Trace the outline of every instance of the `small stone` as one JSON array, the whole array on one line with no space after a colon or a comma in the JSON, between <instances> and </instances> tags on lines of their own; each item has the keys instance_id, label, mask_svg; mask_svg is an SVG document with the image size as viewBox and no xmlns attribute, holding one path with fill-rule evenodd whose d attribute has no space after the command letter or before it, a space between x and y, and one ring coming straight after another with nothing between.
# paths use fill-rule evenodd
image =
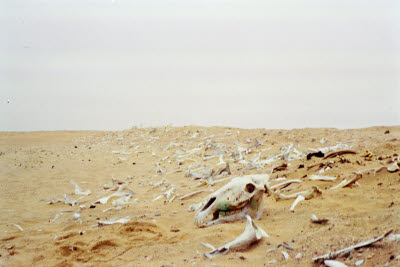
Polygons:
<instances>
[{"instance_id":1,"label":"small stone","mask_svg":"<svg viewBox=\"0 0 400 267\"><path fill-rule=\"evenodd\" d=\"M387 130L386 129L385 134L389 134L390 132L391 131Z\"/></svg>"},{"instance_id":2,"label":"small stone","mask_svg":"<svg viewBox=\"0 0 400 267\"><path fill-rule=\"evenodd\" d=\"M154 216L160 216L162 214L159 212L155 212Z\"/></svg>"}]
</instances>

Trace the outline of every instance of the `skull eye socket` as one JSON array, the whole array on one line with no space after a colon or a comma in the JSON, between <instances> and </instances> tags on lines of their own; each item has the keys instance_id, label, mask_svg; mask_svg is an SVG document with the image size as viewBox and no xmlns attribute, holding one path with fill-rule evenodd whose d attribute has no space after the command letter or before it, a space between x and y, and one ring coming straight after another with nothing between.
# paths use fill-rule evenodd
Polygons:
<instances>
[{"instance_id":1,"label":"skull eye socket","mask_svg":"<svg viewBox=\"0 0 400 267\"><path fill-rule=\"evenodd\" d=\"M249 183L248 185L247 183L245 190L249 193L253 193L255 189L255 186L253 184Z\"/></svg>"}]
</instances>

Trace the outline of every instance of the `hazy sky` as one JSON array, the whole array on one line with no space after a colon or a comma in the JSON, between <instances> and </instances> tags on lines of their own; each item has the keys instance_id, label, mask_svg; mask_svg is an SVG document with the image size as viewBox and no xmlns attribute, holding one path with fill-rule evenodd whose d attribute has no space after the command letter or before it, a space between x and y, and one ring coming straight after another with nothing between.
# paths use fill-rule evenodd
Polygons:
<instances>
[{"instance_id":1,"label":"hazy sky","mask_svg":"<svg viewBox=\"0 0 400 267\"><path fill-rule=\"evenodd\" d=\"M322 127L354 128L378 125L400 125L400 1L348 1L248 1L191 1L145 0L39 1L0 0L0 131L63 130L113 130L126 129L136 125L150 126L161 125L217 125L253 128L289 128Z\"/></svg>"}]
</instances>

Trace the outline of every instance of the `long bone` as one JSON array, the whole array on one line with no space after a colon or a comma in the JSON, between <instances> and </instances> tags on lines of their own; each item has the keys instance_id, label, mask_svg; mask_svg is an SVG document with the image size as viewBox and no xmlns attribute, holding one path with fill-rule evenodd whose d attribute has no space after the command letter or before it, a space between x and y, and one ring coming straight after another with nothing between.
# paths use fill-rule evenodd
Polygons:
<instances>
[{"instance_id":1,"label":"long bone","mask_svg":"<svg viewBox=\"0 0 400 267\"><path fill-rule=\"evenodd\" d=\"M255 224L249 215L246 215L247 223L244 232L234 240L216 249L214 249L212 245L206 244L201 244L214 250L203 254L208 258L212 258L216 256L225 254L229 251L233 251L242 250L248 248L251 244L264 238L269 237L267 233L262 229Z\"/></svg>"}]
</instances>

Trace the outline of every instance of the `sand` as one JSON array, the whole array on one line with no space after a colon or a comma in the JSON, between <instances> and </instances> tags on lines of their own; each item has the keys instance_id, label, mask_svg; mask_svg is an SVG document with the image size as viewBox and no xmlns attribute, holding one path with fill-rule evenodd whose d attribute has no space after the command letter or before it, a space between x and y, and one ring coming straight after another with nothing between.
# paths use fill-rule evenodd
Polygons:
<instances>
[{"instance_id":1,"label":"sand","mask_svg":"<svg viewBox=\"0 0 400 267\"><path fill-rule=\"evenodd\" d=\"M400 231L400 172L365 173L356 186L327 190L345 178L353 176L353 172L389 165L400 151L400 127L377 127L349 130L325 129L300 129L288 130L242 129L219 127L162 127L154 129L150 128L134 129L116 132L34 132L24 133L0 132L0 266L186 266L190 265L209 266L232 266L239 265L262 266L312 266L312 258L377 236L392 228L397 235ZM277 200L265 195L263 216L255 223L269 234L267 238L245 250L207 259L202 254L210 249L201 246L200 242L209 243L217 247L232 240L243 232L246 221L241 221L204 228L197 228L193 222L194 212L187 211L190 205L198 202L229 181L210 186L199 186L199 181L184 176L188 165L197 162L215 170L221 168L218 157L204 162L203 157L215 151L205 149L206 140L213 141L225 151L237 149L237 144L244 148L253 144L255 138L263 144L247 155L247 160L252 159L261 150L261 160L279 152L282 144L299 143L299 151L336 145L337 142L355 141L349 144L358 154L349 154L329 159L316 158L291 160L287 169L273 173L272 178L302 179L301 187L290 192L305 190L316 184L322 191L322 196L300 202L291 213L289 209L294 200ZM352 267L357 260L364 259L363 266L400 266L400 243L386 239L369 247L360 249L339 260ZM111 183L111 176L128 183L138 201L119 210L102 211L114 206L111 199L106 205L96 204L94 208L88 208L104 192L103 185ZM82 224L71 216L80 208L62 203L47 204L46 200L63 199L64 193L74 200L81 196L74 195L74 186L69 183L72 179L85 190L91 189L92 194L83 198L79 203L87 207L81 214ZM280 160L261 169L241 170L245 166L237 162L231 165L232 174L221 178L240 176L244 174L269 173L272 167L285 163ZM307 168L320 163L330 163L331 168L322 175L338 176L337 181L312 181L307 178L318 173L319 167ZM171 189L171 185L176 186L172 196L180 196L201 189L206 191L184 200L161 198L153 201L157 196ZM130 222L91 228L97 221L130 216ZM201 148L180 163L170 157L178 150L189 150ZM310 219L312 214L329 220L326 225L313 224ZM274 251L266 251L284 242L295 250L281 247ZM290 258L285 260L281 251L286 251ZM179 145L166 149L171 142ZM60 211L64 211L57 219L53 220ZM324 144L319 141L323 138L327 139ZM294 259L300 252L302 257ZM367 151L372 154L365 158ZM23 228L22 232L14 223Z\"/></svg>"}]
</instances>

